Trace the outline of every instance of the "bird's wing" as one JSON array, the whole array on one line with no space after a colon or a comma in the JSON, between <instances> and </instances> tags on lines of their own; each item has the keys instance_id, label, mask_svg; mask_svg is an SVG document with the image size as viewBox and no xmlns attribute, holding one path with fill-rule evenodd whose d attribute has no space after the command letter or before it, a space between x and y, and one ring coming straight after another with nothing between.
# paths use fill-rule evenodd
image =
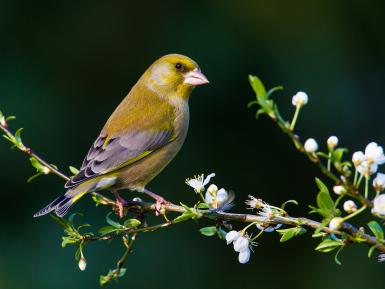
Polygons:
<instances>
[{"instance_id":1,"label":"bird's wing","mask_svg":"<svg viewBox=\"0 0 385 289\"><path fill-rule=\"evenodd\" d=\"M100 135L94 143L83 162L80 172L69 181L68 181L65 188L71 188L83 182L101 175L103 175L118 169L122 167L127 166L145 157L173 140L173 131L161 130L160 131L150 132L148 131L134 132L121 136L113 138L108 138L108 136Z\"/></svg>"},{"instance_id":2,"label":"bird's wing","mask_svg":"<svg viewBox=\"0 0 385 289\"><path fill-rule=\"evenodd\" d=\"M117 108L108 121L99 136L94 143L83 162L80 172L69 180L65 186L67 188L72 188L85 181L114 171L122 167L130 165L147 156L156 150L171 142L175 139L173 127L174 115L174 107L149 90L140 86L135 86L128 95Z\"/></svg>"}]
</instances>

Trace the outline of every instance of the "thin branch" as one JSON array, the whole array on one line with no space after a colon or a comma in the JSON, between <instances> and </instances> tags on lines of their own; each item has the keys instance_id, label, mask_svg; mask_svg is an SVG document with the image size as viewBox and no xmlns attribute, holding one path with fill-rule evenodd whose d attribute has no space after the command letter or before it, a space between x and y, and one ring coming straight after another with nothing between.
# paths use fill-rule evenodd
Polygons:
<instances>
[{"instance_id":1,"label":"thin branch","mask_svg":"<svg viewBox=\"0 0 385 289\"><path fill-rule=\"evenodd\" d=\"M315 229L321 228L321 231L329 234L342 235L344 231L354 237L358 236L371 246L375 245L378 251L385 253L385 245L381 243L373 236L363 233L352 225L348 223L344 223L339 231L333 231L316 221L306 218L301 217L279 216L271 218L266 218L259 215L228 213L220 211L208 210L198 210L200 217L208 218L217 221L236 221L250 223L254 222L272 224L282 224L294 226L304 226ZM83 241L109 240L127 233L132 233L136 234L140 232L152 231L172 225L172 221L153 226L136 229L134 228L129 228L117 234L111 234L99 237L91 236ZM28 147L23 144L17 148L29 156L33 157L53 173L65 180L69 180L69 177L57 169L53 167L47 162L36 154ZM143 202L132 202L127 203L127 210L131 212L142 213L150 211L157 211L156 204ZM297 139L295 135L281 123L276 119L273 118L283 130L293 141L301 152L305 151L302 145ZM165 212L173 212L182 213L186 212L186 208L170 203L163 204ZM93 195L101 198L100 204L109 205L116 207L116 202L99 194L94 192ZM321 170L334 181L339 182L339 179L325 168L320 162L316 162ZM16 137L8 128L8 124L0 125L0 129L4 131L9 136ZM306 155L314 162L308 154Z\"/></svg>"}]
</instances>

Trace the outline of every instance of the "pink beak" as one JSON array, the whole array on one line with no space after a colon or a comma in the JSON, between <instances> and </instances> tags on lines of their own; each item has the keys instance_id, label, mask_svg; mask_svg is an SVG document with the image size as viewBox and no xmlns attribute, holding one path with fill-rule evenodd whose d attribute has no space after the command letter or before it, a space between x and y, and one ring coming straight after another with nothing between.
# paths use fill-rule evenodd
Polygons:
<instances>
[{"instance_id":1,"label":"pink beak","mask_svg":"<svg viewBox=\"0 0 385 289\"><path fill-rule=\"evenodd\" d=\"M210 83L209 82L205 75L201 72L199 68L197 68L192 71L188 72L184 75L184 82L193 86L198 86L206 84Z\"/></svg>"}]
</instances>

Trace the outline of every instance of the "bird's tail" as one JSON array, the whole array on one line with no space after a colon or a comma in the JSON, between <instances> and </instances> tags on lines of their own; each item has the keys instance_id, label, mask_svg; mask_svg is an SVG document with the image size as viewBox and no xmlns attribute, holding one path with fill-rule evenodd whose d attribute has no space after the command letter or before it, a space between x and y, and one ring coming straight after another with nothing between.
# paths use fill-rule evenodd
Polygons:
<instances>
[{"instance_id":1,"label":"bird's tail","mask_svg":"<svg viewBox=\"0 0 385 289\"><path fill-rule=\"evenodd\" d=\"M60 217L62 217L68 212L69 208L85 194L91 189L87 186L83 186L83 184L81 184L81 185L75 188L68 190L64 195L60 196L41 210L34 214L34 217L39 217L47 214L53 211L55 211L56 215Z\"/></svg>"}]
</instances>

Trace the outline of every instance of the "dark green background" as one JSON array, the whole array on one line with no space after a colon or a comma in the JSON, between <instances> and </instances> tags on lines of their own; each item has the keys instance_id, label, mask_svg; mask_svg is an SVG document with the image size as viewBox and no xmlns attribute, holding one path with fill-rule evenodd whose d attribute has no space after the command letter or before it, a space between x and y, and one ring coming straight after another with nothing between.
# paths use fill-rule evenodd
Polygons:
<instances>
[{"instance_id":1,"label":"dark green background","mask_svg":"<svg viewBox=\"0 0 385 289\"><path fill-rule=\"evenodd\" d=\"M176 52L186 54L196 60L211 81L210 85L196 89L191 99L191 125L187 141L178 156L148 188L175 202L181 201L191 204L195 196L184 184L185 178L201 172L217 172L216 183L237 193L237 211L244 211L243 200L251 193L275 204L294 198L300 201L300 208L291 207L293 215L306 215L308 204L314 203L316 189L313 178L320 173L302 156L296 153L286 137L266 118L255 121L254 111L245 106L254 97L246 77L250 73L259 75L268 86L283 84L287 90L276 95L281 109L288 119L292 116L291 96L299 90L308 92L310 100L300 117L298 132L303 138L314 137L323 145L329 135L338 134L342 145L357 151L373 140L385 145L384 87L385 77L385 6L383 1L143 1L0 1L0 110L18 117L11 128L25 127L24 140L41 155L65 170L70 165L80 166L83 157L109 115L150 63L163 54ZM128 273L115 288L307 288L384 288L385 265L366 258L367 248L359 245L347 248L341 255L342 266L335 265L332 255L313 252L317 242L308 235L280 245L277 234L267 234L261 239L248 265L239 265L235 252L222 241L202 237L197 230L202 225L191 222L140 237L127 263ZM0 144L1 184L0 223L0 288L98 288L98 276L112 268L123 249L119 242L92 244L85 248L88 265L86 272L80 272L73 257L74 248L60 248L61 228L48 217L33 220L32 214L64 191L62 181L54 176L41 178L29 185L24 181L34 172L24 155L9 149L9 145L3 140ZM90 198L85 198L72 210L86 212L83 222L103 224L106 210L95 208Z\"/></svg>"}]
</instances>

